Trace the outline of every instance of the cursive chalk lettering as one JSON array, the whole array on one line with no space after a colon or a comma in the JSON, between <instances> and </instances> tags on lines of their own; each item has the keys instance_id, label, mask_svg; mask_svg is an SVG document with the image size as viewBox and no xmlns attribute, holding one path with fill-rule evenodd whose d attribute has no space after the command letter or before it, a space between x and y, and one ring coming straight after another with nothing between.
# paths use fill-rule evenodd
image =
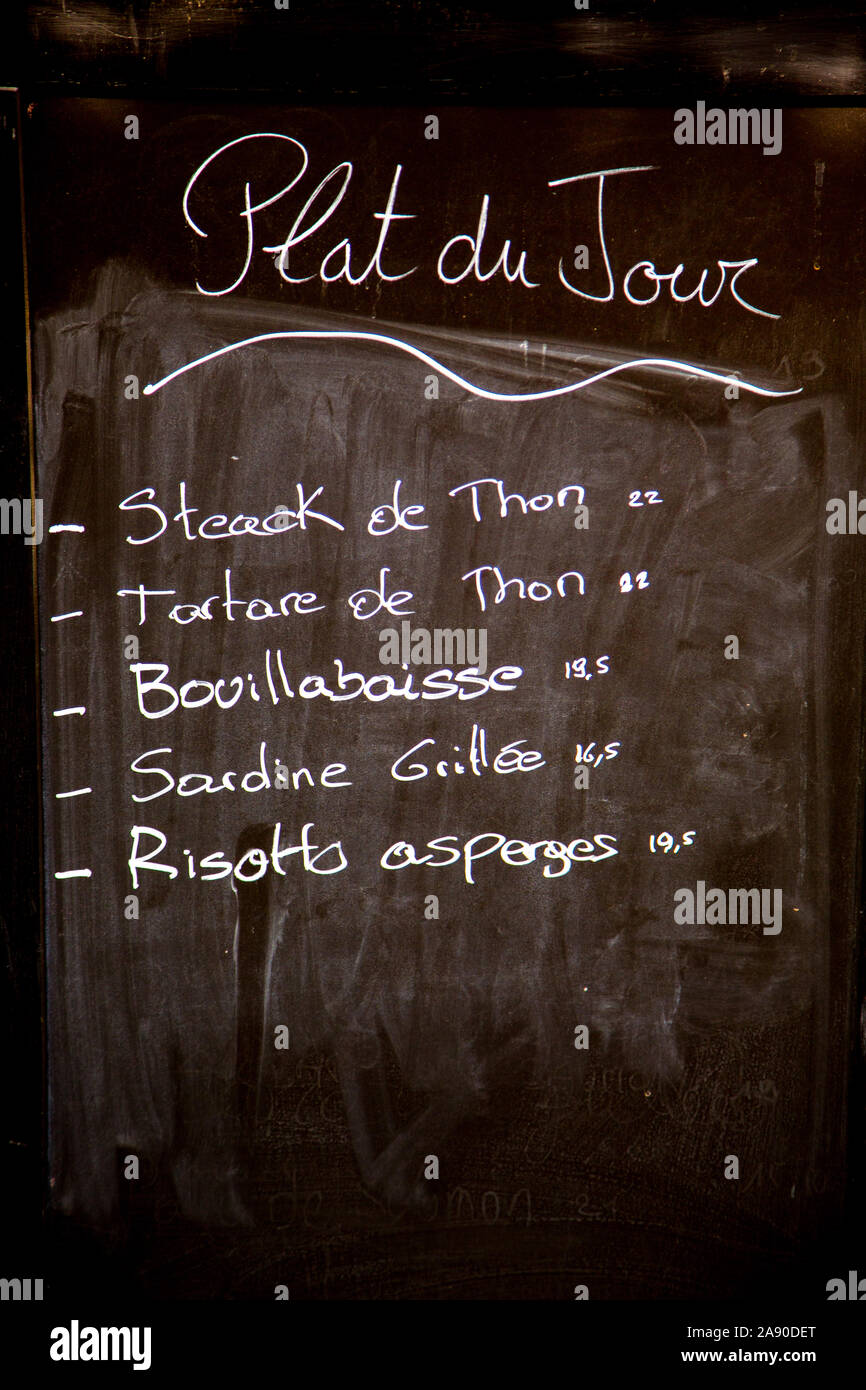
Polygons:
<instances>
[{"instance_id":1,"label":"cursive chalk lettering","mask_svg":"<svg viewBox=\"0 0 866 1390\"><path fill-rule=\"evenodd\" d=\"M320 522L339 531L344 531L344 526L333 518L312 508L312 504L324 490L321 485L307 498L302 483L297 483L298 507L294 511L280 505L262 519L254 515L239 514L230 522L226 514L218 513L208 516L193 528L189 519L202 509L187 505L186 481L179 481L180 509L171 519L182 524L186 541L233 539L246 534L261 537L279 535L297 528L307 531L308 520ZM158 528L147 535L136 537L127 534L125 540L132 545L145 545L154 541L167 531L169 518L164 510L154 500L156 494L154 488L146 487L123 499L117 506L124 511L146 511L154 514L158 521Z\"/></svg>"},{"instance_id":2,"label":"cursive chalk lettering","mask_svg":"<svg viewBox=\"0 0 866 1390\"><path fill-rule=\"evenodd\" d=\"M363 698L375 704L399 697L408 701L442 700L455 697L461 702L478 698L490 692L512 692L524 671L520 666L502 665L483 676L475 666L461 669L442 668L424 675L416 689L415 672L395 678L388 675L344 671L342 659L333 658L337 676L326 679L322 674L307 674L297 681L297 692L287 676L281 650L277 649L272 658L270 648L265 655L264 679L259 678L273 705L280 704L280 696L310 700L321 698L337 703ZM221 676L215 680L192 678L177 686L170 681L170 665L162 662L132 662L128 669L135 682L138 710L143 717L152 720L166 717L178 710L200 709L212 704L223 710L234 708L244 696L256 704L263 698L253 672L238 673L227 679Z\"/></svg>"},{"instance_id":3,"label":"cursive chalk lettering","mask_svg":"<svg viewBox=\"0 0 866 1390\"><path fill-rule=\"evenodd\" d=\"M323 285L341 281L356 287L374 278L381 283L400 281L420 269L417 264L396 268L389 242L396 225L415 219L416 214L396 210L403 165L396 163L383 210L366 214L378 228L373 245L369 225L361 239L367 246L359 262L348 233L334 240L331 227L344 216L348 190L356 174L351 160L341 160L323 175L309 194L299 189L310 165L310 152L299 139L276 132L252 132L221 145L197 166L185 188L182 203L183 217L197 237L206 239L209 233L199 224L204 210L235 211L244 224L243 248L237 248L240 268L231 282L215 289L196 282L198 293L210 296L230 295L244 283L257 248L270 258L283 282L296 286L318 278ZM603 264L606 286L600 294L580 287L567 276L563 257L558 262L558 282L572 295L601 305L620 297L637 309L657 302L664 285L675 304L695 302L704 309L717 305L727 287L734 302L751 314L776 320L780 316L757 306L742 295L737 282L758 264L758 257L717 258L714 271L686 272L684 259L671 270L658 271L652 258L642 257L624 271L614 266L609 229L605 225L604 193L607 179L653 172L658 165L612 167L562 176L547 181L550 189L596 181L597 247L592 261ZM484 247L491 205L490 194L482 193L474 232L460 231L444 240L433 238L440 247L433 272L443 285L458 286L470 275L477 284L503 281L530 290L542 283L544 266L534 267L540 278L529 278L526 251L512 252L512 239L506 236L499 252ZM290 225L280 241L268 241L258 225L260 214L272 218L277 204ZM220 205L219 188L224 187L237 167L238 152L252 167L241 165L228 210ZM290 207L284 200L296 189L300 205ZM677 284L684 275L693 288L681 293ZM325 251L319 243L321 234L326 235ZM191 201L203 211L191 212ZM220 183L212 182L218 168ZM273 171L284 164L285 174ZM573 244L576 227L568 239Z\"/></svg>"},{"instance_id":4,"label":"cursive chalk lettering","mask_svg":"<svg viewBox=\"0 0 866 1390\"><path fill-rule=\"evenodd\" d=\"M275 608L269 601L259 597L243 598L234 596L231 568L224 570L223 596L214 593L198 603L180 603L173 605L167 615L170 621L185 626L199 620L212 621L215 615L211 605L216 604L217 611L222 610L227 621L249 620L254 622L322 611L326 605L316 603L317 594L310 591L289 591L280 597ZM138 601L138 626L144 625L147 620L147 601L151 598L176 596L177 591L172 589L147 589L142 583L134 588L125 588L117 591L118 597L135 597Z\"/></svg>"}]
</instances>

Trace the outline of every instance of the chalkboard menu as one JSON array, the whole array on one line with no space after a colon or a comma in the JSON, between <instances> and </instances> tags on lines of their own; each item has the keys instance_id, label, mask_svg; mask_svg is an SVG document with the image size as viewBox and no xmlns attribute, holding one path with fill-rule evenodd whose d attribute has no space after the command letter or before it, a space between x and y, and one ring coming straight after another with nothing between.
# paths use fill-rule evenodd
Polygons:
<instances>
[{"instance_id":1,"label":"chalkboard menu","mask_svg":"<svg viewBox=\"0 0 866 1390\"><path fill-rule=\"evenodd\" d=\"M135 1235L139 1286L154 1297L555 1299L726 1298L829 1279L814 1252L844 1211L856 977L864 607L862 343L864 212L862 112L654 110L303 109L123 100L34 102L23 129L34 378L42 737L50 1189L54 1211L85 1229Z\"/></svg>"}]
</instances>

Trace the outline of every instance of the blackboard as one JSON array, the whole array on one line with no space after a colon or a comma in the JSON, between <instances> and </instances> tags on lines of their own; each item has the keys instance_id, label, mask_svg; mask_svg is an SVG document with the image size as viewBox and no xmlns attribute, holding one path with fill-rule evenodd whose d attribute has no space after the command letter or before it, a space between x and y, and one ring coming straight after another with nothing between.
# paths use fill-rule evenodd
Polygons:
<instances>
[{"instance_id":1,"label":"blackboard","mask_svg":"<svg viewBox=\"0 0 866 1390\"><path fill-rule=\"evenodd\" d=\"M129 1277L149 1296L254 1298L720 1299L804 1286L818 1298L835 1270L816 1255L844 1230L849 1174L846 1122L855 1036L864 570L857 506L862 479L862 115L838 110L778 110L779 146L677 143L673 109L554 111L344 109L174 104L125 99L34 102L23 131L34 374L36 478L46 533L38 549L50 1189L56 1218L145 1250Z\"/></svg>"}]
</instances>

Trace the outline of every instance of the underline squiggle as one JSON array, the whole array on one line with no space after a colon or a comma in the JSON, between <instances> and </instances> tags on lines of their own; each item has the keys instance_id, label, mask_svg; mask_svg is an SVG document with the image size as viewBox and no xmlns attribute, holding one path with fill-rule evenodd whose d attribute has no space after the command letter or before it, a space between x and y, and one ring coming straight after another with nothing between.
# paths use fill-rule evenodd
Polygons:
<instances>
[{"instance_id":1,"label":"underline squiggle","mask_svg":"<svg viewBox=\"0 0 866 1390\"><path fill-rule=\"evenodd\" d=\"M573 393L624 371L636 369L655 369L675 371L728 385L735 384L740 389L761 397L774 398L788 397L801 393L802 387L791 390L770 390L733 375L718 372L674 359L650 357L619 363L572 383L535 392L509 393L490 391L467 379L421 349L403 340L387 335L363 331L317 330L313 331L282 331L265 333L237 341L191 361L143 388L144 395L153 395L174 380L184 374L239 349L274 340L335 340L372 342L395 348L417 359L460 387L481 399L506 403L543 401Z\"/></svg>"}]
</instances>

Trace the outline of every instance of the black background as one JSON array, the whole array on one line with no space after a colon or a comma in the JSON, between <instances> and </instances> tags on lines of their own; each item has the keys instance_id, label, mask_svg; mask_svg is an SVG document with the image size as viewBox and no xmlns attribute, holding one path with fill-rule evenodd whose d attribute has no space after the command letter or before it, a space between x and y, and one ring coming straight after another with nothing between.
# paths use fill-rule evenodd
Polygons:
<instances>
[{"instance_id":1,"label":"black background","mask_svg":"<svg viewBox=\"0 0 866 1390\"><path fill-rule=\"evenodd\" d=\"M813 9L786 17L766 6L763 29L755 24L755 8L713 17L654 6L652 19L622 6L602 16L563 14L563 7L535 7L532 23L482 11L439 6L315 6L316 11L274 15L250 4L189 18L183 6L77 7L93 25L76 26L57 6L27 6L26 40L8 82L21 86L24 106L52 94L103 94L118 87L136 97L268 93L312 103L336 99L383 104L436 96L441 101L576 103L712 100L724 90L726 106L758 92L769 102L856 103L863 90L860 19ZM37 940L38 905L35 693L29 576L7 546L2 562L10 567L7 650L16 658L4 664L3 710L14 736L8 740L7 838L15 865L4 910L11 990L10 1099L4 1112L13 1177L5 1190L29 1194L29 1201L15 1202L14 1220L30 1212L18 1249L32 1251L42 1181L40 1120L33 1102L43 1083L36 1045L40 1004ZM23 443L23 332L10 351L4 405L14 426L3 445L7 495L27 495L29 467ZM82 209L78 247L58 245L55 264L37 267L49 301L63 299L71 263L79 270L86 247L95 266L118 247L99 242ZM849 1228L862 1218L862 1072L852 1099ZM818 330L832 340L847 291L844 284L825 286L828 297ZM160 242L153 254L167 278L180 280L188 248ZM4 285L11 323L20 322L21 283L8 271ZM118 1265L95 1253L92 1273L98 1286L113 1278ZM16 151L6 139L7 189L15 188ZM428 322L447 321L447 307L423 306ZM790 290L808 317L815 313L795 281ZM514 331L507 304L502 304L498 328ZM294 26L290 45L279 37L287 22ZM76 1250L68 1268L81 1271L81 1252ZM838 1232L827 1234L832 1252Z\"/></svg>"}]
</instances>

